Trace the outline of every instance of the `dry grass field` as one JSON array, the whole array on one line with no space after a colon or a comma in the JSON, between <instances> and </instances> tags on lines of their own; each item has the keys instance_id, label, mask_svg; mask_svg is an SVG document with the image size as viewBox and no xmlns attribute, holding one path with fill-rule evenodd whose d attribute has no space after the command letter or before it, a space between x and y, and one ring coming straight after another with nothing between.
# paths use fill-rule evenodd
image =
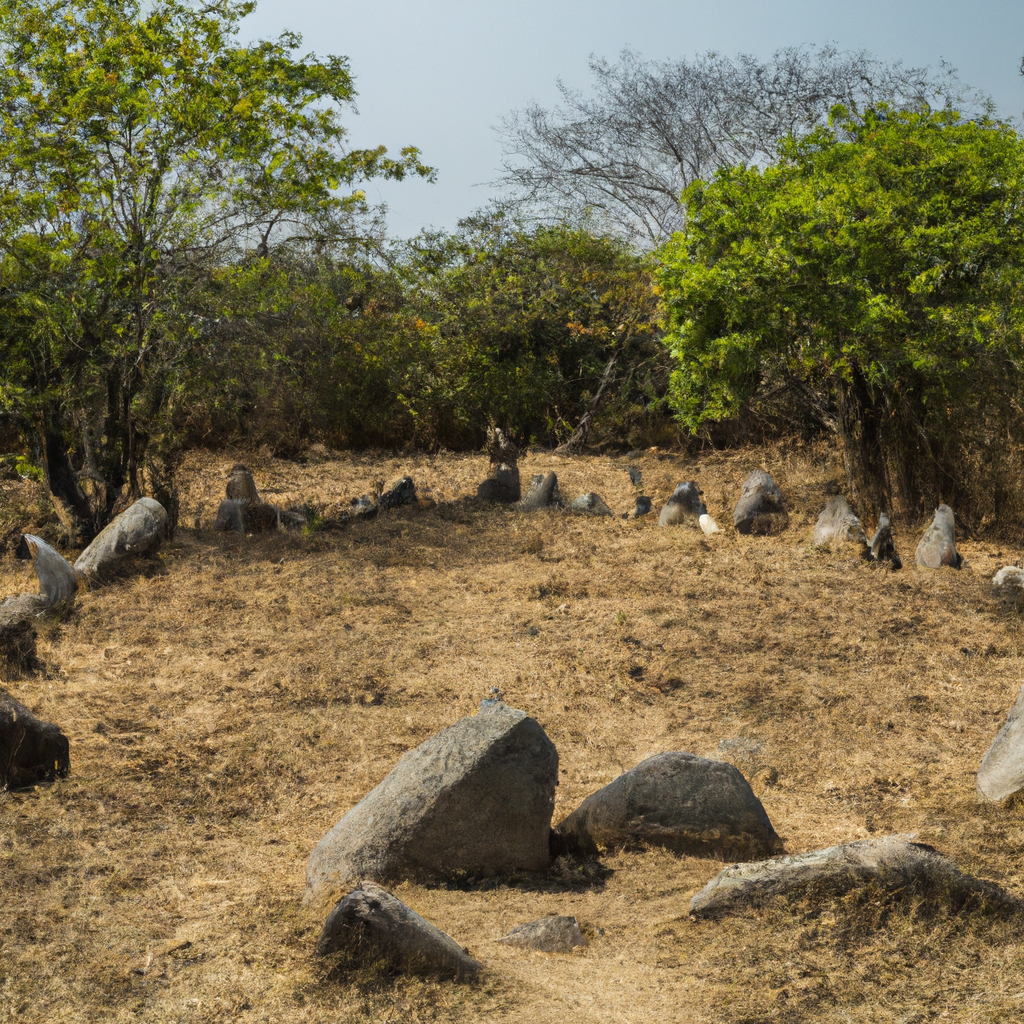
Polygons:
<instances>
[{"instance_id":1,"label":"dry grass field","mask_svg":"<svg viewBox=\"0 0 1024 1024\"><path fill-rule=\"evenodd\" d=\"M723 532L708 539L694 529L546 511L531 514L481 504L471 495L488 470L484 456L376 458L313 451L304 463L276 461L264 453L195 453L183 466L180 531L155 560L83 595L68 619L41 627L42 674L7 678L3 687L70 736L73 774L65 781L0 796L0 1019L23 1022L402 1022L499 1020L549 1022L1013 1022L1024 1015L1024 921L976 908L960 913L912 895L890 900L870 890L839 900L772 905L752 916L692 923L687 901L722 865L650 849L603 857L601 866L560 863L545 877L467 879L448 885L401 884L394 893L467 947L488 969L473 985L339 975L311 954L326 909L302 905L305 863L316 842L415 745L476 708L492 686L543 724L561 755L556 822L590 793L651 754L672 749L732 760L747 775L791 853L894 832L912 832L973 872L1024 898L1024 806L979 806L973 774L1023 681L1022 614L995 600L988 577L1023 554L1019 546L962 538L963 571L920 572L911 563L922 524L893 524L906 567L898 572L810 547L812 522L841 475L831 450L785 447L685 457L649 451L633 458L658 509L678 480L697 479ZM210 531L227 469L246 460L267 499L285 505L307 500L330 517L382 478L413 475L421 503L339 531L240 538ZM618 513L634 504L625 458L528 455L523 474L556 469L566 499L593 489ZM791 504L791 528L779 539L739 537L728 527L743 475L759 465L772 472ZM515 925L550 913L575 914L592 939L588 947L563 956L521 951L493 942ZM30 568L4 553L0 594L36 589ZM6 523L27 490L17 486L0 513Z\"/></svg>"}]
</instances>

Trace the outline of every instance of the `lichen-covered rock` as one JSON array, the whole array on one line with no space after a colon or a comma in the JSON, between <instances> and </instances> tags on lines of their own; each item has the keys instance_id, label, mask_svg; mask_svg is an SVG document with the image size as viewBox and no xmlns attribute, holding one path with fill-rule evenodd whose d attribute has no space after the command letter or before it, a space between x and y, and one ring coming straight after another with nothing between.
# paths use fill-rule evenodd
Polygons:
<instances>
[{"instance_id":1,"label":"lichen-covered rock","mask_svg":"<svg viewBox=\"0 0 1024 1024\"><path fill-rule=\"evenodd\" d=\"M817 851L756 862L731 865L723 870L691 899L690 915L705 917L756 907L778 897L798 897L809 892L827 892L835 896L874 881L892 891L911 888L921 895L933 894L960 903L975 895L988 902L1013 903L1008 894L994 885L962 873L951 860L937 853L932 847L914 842L912 837L898 835L855 842Z\"/></svg>"},{"instance_id":2,"label":"lichen-covered rock","mask_svg":"<svg viewBox=\"0 0 1024 1024\"><path fill-rule=\"evenodd\" d=\"M1024 688L1022 688L1004 723L996 735L986 753L976 777L978 794L983 801L1000 802L1024 788Z\"/></svg>"},{"instance_id":3,"label":"lichen-covered rock","mask_svg":"<svg viewBox=\"0 0 1024 1024\"><path fill-rule=\"evenodd\" d=\"M317 954L323 956L342 953L353 967L368 968L383 965L394 972L433 976L449 979L466 979L479 973L483 966L470 956L455 940L413 911L389 892L369 882L364 882L339 901L326 919L316 947Z\"/></svg>"},{"instance_id":4,"label":"lichen-covered rock","mask_svg":"<svg viewBox=\"0 0 1024 1024\"><path fill-rule=\"evenodd\" d=\"M774 480L767 472L758 469L751 472L743 483L740 498L734 511L734 524L737 531L742 534L769 535L781 533L788 527L789 521L782 494Z\"/></svg>"},{"instance_id":5,"label":"lichen-covered rock","mask_svg":"<svg viewBox=\"0 0 1024 1024\"><path fill-rule=\"evenodd\" d=\"M868 555L868 542L860 521L843 495L835 495L829 499L819 516L812 535L812 543L817 547L840 547L850 543L860 548L864 555Z\"/></svg>"},{"instance_id":6,"label":"lichen-covered rock","mask_svg":"<svg viewBox=\"0 0 1024 1024\"><path fill-rule=\"evenodd\" d=\"M665 847L677 853L704 856L763 855L777 851L782 844L765 811L740 771L730 764L680 752L669 752L650 757L589 797L552 832L552 852L592 857L603 848L613 850L629 846L650 845Z\"/></svg>"},{"instance_id":7,"label":"lichen-covered rock","mask_svg":"<svg viewBox=\"0 0 1024 1024\"><path fill-rule=\"evenodd\" d=\"M0 690L0 790L31 785L44 780L67 776L70 771L69 742L59 727L36 718L28 708Z\"/></svg>"},{"instance_id":8,"label":"lichen-covered rock","mask_svg":"<svg viewBox=\"0 0 1024 1024\"><path fill-rule=\"evenodd\" d=\"M679 483L659 514L659 526L677 525L689 521L694 522L707 513L706 508L702 500L699 485L693 481Z\"/></svg>"},{"instance_id":9,"label":"lichen-covered rock","mask_svg":"<svg viewBox=\"0 0 1024 1024\"><path fill-rule=\"evenodd\" d=\"M1024 568L1016 566L1006 566L997 571L993 577L992 581L993 587L1010 592L1024 591Z\"/></svg>"},{"instance_id":10,"label":"lichen-covered rock","mask_svg":"<svg viewBox=\"0 0 1024 1024\"><path fill-rule=\"evenodd\" d=\"M167 524L167 514L162 505L152 498L144 497L139 499L110 523L81 554L73 568L85 575L100 575L113 569L129 558L145 555L154 552L163 541Z\"/></svg>"},{"instance_id":11,"label":"lichen-covered rock","mask_svg":"<svg viewBox=\"0 0 1024 1024\"><path fill-rule=\"evenodd\" d=\"M956 549L954 532L954 515L952 509L944 504L940 504L936 510L932 522L919 542L915 554L915 560L918 567L936 569L947 566L959 569L963 561Z\"/></svg>"},{"instance_id":12,"label":"lichen-covered rock","mask_svg":"<svg viewBox=\"0 0 1024 1024\"><path fill-rule=\"evenodd\" d=\"M549 862L548 841L558 766L557 752L541 726L522 712L495 700L474 716L462 719L404 755L390 774L331 829L314 850L307 867L307 897L314 900L333 893L354 880L369 878L379 881L409 878L451 877L461 872L486 873L545 869Z\"/></svg>"},{"instance_id":13,"label":"lichen-covered rock","mask_svg":"<svg viewBox=\"0 0 1024 1024\"><path fill-rule=\"evenodd\" d=\"M515 927L508 934L497 941L517 947L534 949L544 952L571 952L573 948L588 945L575 917L563 915L552 915Z\"/></svg>"}]
</instances>

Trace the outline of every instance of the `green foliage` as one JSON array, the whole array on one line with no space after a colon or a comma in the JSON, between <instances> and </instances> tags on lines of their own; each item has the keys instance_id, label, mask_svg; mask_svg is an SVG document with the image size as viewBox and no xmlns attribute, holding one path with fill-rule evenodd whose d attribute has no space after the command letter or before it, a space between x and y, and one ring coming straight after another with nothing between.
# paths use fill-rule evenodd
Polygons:
<instances>
[{"instance_id":1,"label":"green foliage","mask_svg":"<svg viewBox=\"0 0 1024 1024\"><path fill-rule=\"evenodd\" d=\"M837 107L828 125L802 140L784 142L777 162L765 168L735 166L684 192L688 215L687 228L662 249L662 286L670 325L665 340L676 362L670 401L688 428L734 416L760 396L791 388L814 398L843 435L854 495L871 505L899 497L910 507L955 490L957 435L973 422L965 407L1006 413L1018 388L1023 322L1019 302L1024 234L1024 146L1010 126L989 120L964 121L955 112L899 111L882 106L855 118Z\"/></svg>"}]
</instances>

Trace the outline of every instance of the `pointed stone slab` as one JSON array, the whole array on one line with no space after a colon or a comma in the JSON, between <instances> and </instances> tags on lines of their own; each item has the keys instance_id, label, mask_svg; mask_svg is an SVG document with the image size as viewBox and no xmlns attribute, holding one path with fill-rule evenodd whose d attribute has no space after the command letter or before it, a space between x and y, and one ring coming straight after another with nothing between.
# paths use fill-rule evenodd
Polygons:
<instances>
[{"instance_id":1,"label":"pointed stone slab","mask_svg":"<svg viewBox=\"0 0 1024 1024\"><path fill-rule=\"evenodd\" d=\"M339 901L326 919L316 947L319 956L343 953L355 967L369 968L382 964L394 972L462 979L473 977L482 970L482 965L452 938L416 913L390 893L371 882L364 882Z\"/></svg>"},{"instance_id":2,"label":"pointed stone slab","mask_svg":"<svg viewBox=\"0 0 1024 1024\"><path fill-rule=\"evenodd\" d=\"M763 855L777 851L782 844L764 809L740 771L732 765L683 752L666 752L647 759L586 799L552 832L552 851L591 857L604 848L613 850L640 845L663 846L678 853L699 856Z\"/></svg>"},{"instance_id":3,"label":"pointed stone slab","mask_svg":"<svg viewBox=\"0 0 1024 1024\"><path fill-rule=\"evenodd\" d=\"M159 547L164 538L167 525L167 512L155 499L144 497L139 499L110 523L81 554L73 567L84 575L101 575L112 570L127 559L151 553Z\"/></svg>"},{"instance_id":4,"label":"pointed stone slab","mask_svg":"<svg viewBox=\"0 0 1024 1024\"><path fill-rule=\"evenodd\" d=\"M31 559L39 582L39 593L44 607L48 609L72 602L78 588L78 578L73 567L64 557L41 538L28 534L23 534L15 551L15 556L20 559Z\"/></svg>"},{"instance_id":5,"label":"pointed stone slab","mask_svg":"<svg viewBox=\"0 0 1024 1024\"><path fill-rule=\"evenodd\" d=\"M932 522L919 542L915 554L915 560L918 567L937 569L947 566L959 569L963 560L956 550L954 531L954 513L948 505L940 504L936 510Z\"/></svg>"},{"instance_id":6,"label":"pointed stone slab","mask_svg":"<svg viewBox=\"0 0 1024 1024\"><path fill-rule=\"evenodd\" d=\"M1024 788L1024 688L1022 688L1004 723L996 735L984 757L976 777L977 789L980 799L987 802L1000 802Z\"/></svg>"},{"instance_id":7,"label":"pointed stone slab","mask_svg":"<svg viewBox=\"0 0 1024 1024\"><path fill-rule=\"evenodd\" d=\"M516 870L543 871L549 864L549 834L558 774L558 753L540 725L522 712L497 701L487 703L477 715L462 719L404 755L390 774L339 821L318 844L307 865L307 899L319 899L361 879L447 878L462 872L492 874Z\"/></svg>"},{"instance_id":8,"label":"pointed stone slab","mask_svg":"<svg viewBox=\"0 0 1024 1024\"><path fill-rule=\"evenodd\" d=\"M898 570L902 568L902 561L896 550L890 522L886 513L881 512L877 530L870 542L870 557L875 562L889 561L893 570Z\"/></svg>"},{"instance_id":9,"label":"pointed stone slab","mask_svg":"<svg viewBox=\"0 0 1024 1024\"><path fill-rule=\"evenodd\" d=\"M690 903L690 914L700 918L741 911L780 897L798 897L808 892L825 890L833 894L840 894L876 880L893 891L915 884L961 902L972 896L980 896L988 902L1013 904L1012 898L997 886L962 873L952 861L936 852L932 847L915 842L911 836L896 835L878 839L864 840L803 854L733 865L724 869L693 897Z\"/></svg>"}]
</instances>

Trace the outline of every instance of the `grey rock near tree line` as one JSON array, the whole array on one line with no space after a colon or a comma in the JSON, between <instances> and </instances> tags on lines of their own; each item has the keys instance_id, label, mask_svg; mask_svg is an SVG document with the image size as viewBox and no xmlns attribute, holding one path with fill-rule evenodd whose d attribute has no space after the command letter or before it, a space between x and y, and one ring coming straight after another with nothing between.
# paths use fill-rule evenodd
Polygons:
<instances>
[{"instance_id":1,"label":"grey rock near tree line","mask_svg":"<svg viewBox=\"0 0 1024 1024\"><path fill-rule=\"evenodd\" d=\"M740 534L770 535L780 533L788 527L789 521L782 494L772 477L765 471L759 469L751 472L743 483L740 497L734 511L734 526Z\"/></svg>"},{"instance_id":2,"label":"grey rock near tree line","mask_svg":"<svg viewBox=\"0 0 1024 1024\"><path fill-rule=\"evenodd\" d=\"M78 558L73 568L84 575L101 575L114 569L126 559L150 554L159 547L165 535L168 519L165 509L154 499L143 496L106 526Z\"/></svg>"},{"instance_id":3,"label":"grey rock near tree line","mask_svg":"<svg viewBox=\"0 0 1024 1024\"><path fill-rule=\"evenodd\" d=\"M915 560L918 567L937 569L947 566L959 569L963 560L956 550L954 531L954 515L952 510L947 504L940 504L936 509L932 522L919 542L915 552Z\"/></svg>"}]
</instances>

